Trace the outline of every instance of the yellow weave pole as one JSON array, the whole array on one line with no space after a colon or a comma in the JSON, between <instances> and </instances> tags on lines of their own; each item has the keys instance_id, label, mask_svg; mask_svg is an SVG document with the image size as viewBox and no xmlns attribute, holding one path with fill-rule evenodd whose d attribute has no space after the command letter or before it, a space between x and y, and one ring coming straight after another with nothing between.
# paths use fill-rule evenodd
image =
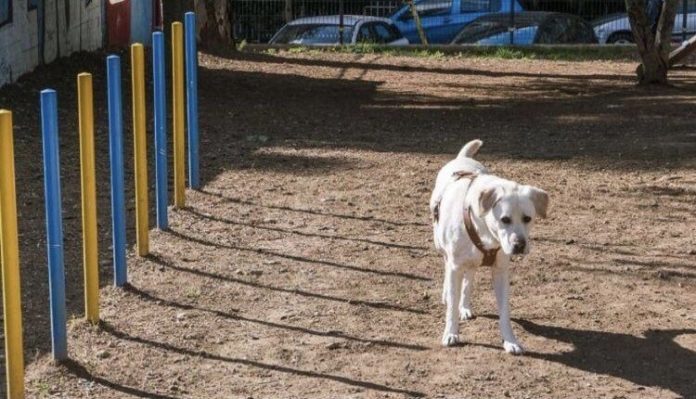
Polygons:
<instances>
[{"instance_id":1,"label":"yellow weave pole","mask_svg":"<svg viewBox=\"0 0 696 399\"><path fill-rule=\"evenodd\" d=\"M22 324L20 285L18 241L14 159L12 123L12 112L5 110L0 110L0 250L2 262L2 273L3 293L7 391L8 399L24 399L24 370Z\"/></svg>"},{"instance_id":2,"label":"yellow weave pole","mask_svg":"<svg viewBox=\"0 0 696 399\"><path fill-rule=\"evenodd\" d=\"M82 73L77 76L78 94L81 173L82 208L83 248L83 256L85 303L85 314L88 321L95 324L99 322L99 280L97 226L96 191L95 166L94 139L93 92L92 75L88 73Z\"/></svg>"},{"instance_id":3,"label":"yellow weave pole","mask_svg":"<svg viewBox=\"0 0 696 399\"><path fill-rule=\"evenodd\" d=\"M132 89L133 105L134 157L136 210L136 239L138 256L146 256L149 252L149 238L148 201L146 139L146 120L144 70L144 48L142 44L136 43L131 46Z\"/></svg>"},{"instance_id":4,"label":"yellow weave pole","mask_svg":"<svg viewBox=\"0 0 696 399\"><path fill-rule=\"evenodd\" d=\"M172 43L173 109L173 130L174 164L174 201L175 207L180 208L185 207L185 169L184 126L185 122L184 115L184 66L183 43L183 26L181 22L174 22L172 25Z\"/></svg>"}]
</instances>

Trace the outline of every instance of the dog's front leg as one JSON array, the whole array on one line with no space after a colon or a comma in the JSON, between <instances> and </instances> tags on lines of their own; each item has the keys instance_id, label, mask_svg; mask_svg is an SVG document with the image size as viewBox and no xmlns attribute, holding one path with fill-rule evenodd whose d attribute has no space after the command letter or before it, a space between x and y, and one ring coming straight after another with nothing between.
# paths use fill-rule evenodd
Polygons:
<instances>
[{"instance_id":1,"label":"dog's front leg","mask_svg":"<svg viewBox=\"0 0 696 399\"><path fill-rule=\"evenodd\" d=\"M518 342L513 332L510 320L509 297L509 260L504 255L499 255L496 265L493 269L493 281L496 298L499 311L499 325L504 345L505 352L517 355L523 353L524 349Z\"/></svg>"},{"instance_id":2,"label":"dog's front leg","mask_svg":"<svg viewBox=\"0 0 696 399\"><path fill-rule=\"evenodd\" d=\"M445 328L442 340L442 346L452 346L459 343L459 310L458 308L460 299L462 282L462 272L461 268L449 261L446 266L445 277L445 289L446 303L447 307Z\"/></svg>"}]
</instances>

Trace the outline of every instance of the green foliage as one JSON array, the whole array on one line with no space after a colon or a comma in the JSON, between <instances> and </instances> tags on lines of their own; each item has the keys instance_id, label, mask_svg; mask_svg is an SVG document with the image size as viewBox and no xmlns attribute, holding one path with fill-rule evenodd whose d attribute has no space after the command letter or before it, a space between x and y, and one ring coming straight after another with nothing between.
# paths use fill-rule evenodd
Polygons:
<instances>
[{"instance_id":1,"label":"green foliage","mask_svg":"<svg viewBox=\"0 0 696 399\"><path fill-rule=\"evenodd\" d=\"M456 46L434 46L430 47L414 46L397 47L377 45L370 43L362 43L358 45L326 47L290 47L286 49L280 49L274 48L263 50L266 54L274 55L284 52L291 54L317 54L324 52L355 54L378 54L386 56L395 56L440 59L449 57L460 58L470 58L474 57L483 58L512 59L534 59L564 61L581 61L614 60L635 61L637 58L635 46Z\"/></svg>"}]
</instances>

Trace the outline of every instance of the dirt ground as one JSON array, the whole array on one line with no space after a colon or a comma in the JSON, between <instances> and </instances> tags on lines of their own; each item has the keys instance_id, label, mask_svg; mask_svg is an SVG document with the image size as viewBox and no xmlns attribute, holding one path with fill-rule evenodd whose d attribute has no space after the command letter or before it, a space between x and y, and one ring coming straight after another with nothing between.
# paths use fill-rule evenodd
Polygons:
<instances>
[{"instance_id":1,"label":"dirt ground","mask_svg":"<svg viewBox=\"0 0 696 399\"><path fill-rule=\"evenodd\" d=\"M296 54L216 56L203 54L200 73L203 190L188 193L187 209L170 211L171 232L152 232L150 258L129 257L129 288L111 288L109 197L103 56L80 55L44 68L0 92L0 106L15 109L18 192L20 211L28 398L373 398L396 397L497 398L696 398L696 236L693 232L696 213L696 70L688 68L674 72L674 88L635 88L632 63L436 58L401 58L376 55ZM489 272L479 272L474 308L479 318L461 323L462 346L439 347L445 312L439 301L443 264L432 248L427 203L437 170L473 137L485 140L479 158L497 174L546 189L551 195L550 217L535 226L533 253L514 262L511 302L515 330L528 353L516 358L502 351ZM38 89L57 85L60 105L68 293L70 362L57 366L50 361L40 139L38 127ZM82 306L79 200L74 74L83 69L95 71L102 269L102 326L90 326L81 320ZM130 199L133 170L126 164ZM135 240L130 215L129 240Z\"/></svg>"}]
</instances>

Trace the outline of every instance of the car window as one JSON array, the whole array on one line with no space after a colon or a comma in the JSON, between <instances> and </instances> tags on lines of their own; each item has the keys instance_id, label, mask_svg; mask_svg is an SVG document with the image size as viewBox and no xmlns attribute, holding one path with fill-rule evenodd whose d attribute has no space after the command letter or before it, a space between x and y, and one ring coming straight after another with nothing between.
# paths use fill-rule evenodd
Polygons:
<instances>
[{"instance_id":1,"label":"car window","mask_svg":"<svg viewBox=\"0 0 696 399\"><path fill-rule=\"evenodd\" d=\"M385 24L390 31L394 40L398 40L402 38L403 38L403 36L399 30L395 25L391 24Z\"/></svg>"},{"instance_id":2,"label":"car window","mask_svg":"<svg viewBox=\"0 0 696 399\"><path fill-rule=\"evenodd\" d=\"M367 43L374 42L374 40L370 27L371 24L367 23L364 24L363 23L358 31L358 32L356 40L358 43Z\"/></svg>"},{"instance_id":3,"label":"car window","mask_svg":"<svg viewBox=\"0 0 696 399\"><path fill-rule=\"evenodd\" d=\"M536 38L536 43L541 44L588 44L596 42L592 27L582 19L569 16L555 16L544 21Z\"/></svg>"},{"instance_id":4,"label":"car window","mask_svg":"<svg viewBox=\"0 0 696 399\"><path fill-rule=\"evenodd\" d=\"M452 4L452 0L424 0L416 3L416 9L418 12L420 18L424 17L442 15L446 15L451 12ZM407 10L402 15L401 20L407 20L413 18L411 11L407 6Z\"/></svg>"},{"instance_id":5,"label":"car window","mask_svg":"<svg viewBox=\"0 0 696 399\"><path fill-rule=\"evenodd\" d=\"M566 37L567 41L566 43L573 44L587 44L596 43L596 38L594 34L594 30L590 24L582 19L578 18L569 18L568 23L568 36Z\"/></svg>"},{"instance_id":6,"label":"car window","mask_svg":"<svg viewBox=\"0 0 696 399\"><path fill-rule=\"evenodd\" d=\"M454 40L454 43L459 44L468 44L475 43L484 38L508 31L508 25L501 21L474 21L466 26L457 36Z\"/></svg>"},{"instance_id":7,"label":"car window","mask_svg":"<svg viewBox=\"0 0 696 399\"><path fill-rule=\"evenodd\" d=\"M339 25L315 24L304 24L302 25L288 25L279 33L273 42L276 44L331 44L339 42ZM344 26L343 31L343 43L350 43L352 38L353 26Z\"/></svg>"},{"instance_id":8,"label":"car window","mask_svg":"<svg viewBox=\"0 0 696 399\"><path fill-rule=\"evenodd\" d=\"M11 22L12 18L12 13L11 2L5 1L0 1L0 25Z\"/></svg>"},{"instance_id":9,"label":"car window","mask_svg":"<svg viewBox=\"0 0 696 399\"><path fill-rule=\"evenodd\" d=\"M460 9L462 13L479 12L496 12L500 10L502 0L461 0L461 4Z\"/></svg>"},{"instance_id":10,"label":"car window","mask_svg":"<svg viewBox=\"0 0 696 399\"><path fill-rule=\"evenodd\" d=\"M551 35L553 39L553 43L567 43L571 33L568 30L568 18L564 17L553 18L552 21Z\"/></svg>"},{"instance_id":11,"label":"car window","mask_svg":"<svg viewBox=\"0 0 696 399\"><path fill-rule=\"evenodd\" d=\"M688 13L696 13L696 0L687 0L687 5L686 3ZM683 13L683 8L684 4L683 1L678 1L677 5L675 9L677 14Z\"/></svg>"},{"instance_id":12,"label":"car window","mask_svg":"<svg viewBox=\"0 0 696 399\"><path fill-rule=\"evenodd\" d=\"M398 39L398 37L395 37L394 32L390 29L388 25L384 23L375 23L373 27L376 39L377 39L378 43L384 43L384 44L392 42Z\"/></svg>"},{"instance_id":13,"label":"car window","mask_svg":"<svg viewBox=\"0 0 696 399\"><path fill-rule=\"evenodd\" d=\"M535 43L540 44L550 44L565 43L564 35L566 28L566 19L562 17L555 17L551 18L547 18L541 23L536 36Z\"/></svg>"}]
</instances>

